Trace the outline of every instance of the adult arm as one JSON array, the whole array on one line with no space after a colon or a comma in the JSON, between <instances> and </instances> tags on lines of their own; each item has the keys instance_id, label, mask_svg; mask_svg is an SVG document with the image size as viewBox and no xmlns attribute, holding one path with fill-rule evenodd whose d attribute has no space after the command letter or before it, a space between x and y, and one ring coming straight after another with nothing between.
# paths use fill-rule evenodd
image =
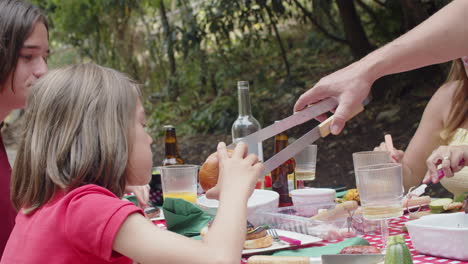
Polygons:
<instances>
[{"instance_id":1,"label":"adult arm","mask_svg":"<svg viewBox=\"0 0 468 264\"><path fill-rule=\"evenodd\" d=\"M455 0L440 10L428 19L407 33L349 66L327 76L323 78L312 88L300 96L294 107L294 111L299 111L309 104L331 97L337 98L338 104L331 127L332 134L339 134L345 125L346 120L350 118L350 113L354 112L363 101L368 94L374 81L383 76L410 70L429 65L448 61L468 54L468 25L465 20L468 12L468 0Z\"/></svg>"}]
</instances>

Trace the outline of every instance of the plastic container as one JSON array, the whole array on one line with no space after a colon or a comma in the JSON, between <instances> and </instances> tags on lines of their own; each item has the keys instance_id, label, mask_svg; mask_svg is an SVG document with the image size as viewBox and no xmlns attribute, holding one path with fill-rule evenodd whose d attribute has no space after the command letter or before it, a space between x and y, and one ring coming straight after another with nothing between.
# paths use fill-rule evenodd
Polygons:
<instances>
[{"instance_id":1,"label":"plastic container","mask_svg":"<svg viewBox=\"0 0 468 264\"><path fill-rule=\"evenodd\" d=\"M334 203L311 203L307 204L304 204L259 211L249 217L248 220L255 225L267 225L277 229L291 231L318 237L325 240L337 240L356 236L362 233L359 227L362 227L362 219L359 217L355 219L352 214L330 221L320 221L311 219L311 217L317 214L322 210L328 210L332 209L337 205Z\"/></svg>"},{"instance_id":2,"label":"plastic container","mask_svg":"<svg viewBox=\"0 0 468 264\"><path fill-rule=\"evenodd\" d=\"M336 192L334 189L320 188L309 188L305 189L298 189L291 191L291 195L292 199L294 205L308 204L313 203L334 203Z\"/></svg>"}]
</instances>

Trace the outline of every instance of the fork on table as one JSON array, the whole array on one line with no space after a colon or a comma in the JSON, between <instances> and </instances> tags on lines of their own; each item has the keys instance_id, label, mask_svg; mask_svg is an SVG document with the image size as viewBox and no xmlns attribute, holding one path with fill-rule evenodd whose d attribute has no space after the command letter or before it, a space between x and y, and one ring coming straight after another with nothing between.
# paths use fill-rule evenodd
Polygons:
<instances>
[{"instance_id":1,"label":"fork on table","mask_svg":"<svg viewBox=\"0 0 468 264\"><path fill-rule=\"evenodd\" d=\"M283 243L285 242L291 245L295 245L297 246L301 245L301 241L299 240L283 236L278 235L276 229L272 228L268 229L267 228L267 233L273 237L274 241L278 242L279 243Z\"/></svg>"}]
</instances>

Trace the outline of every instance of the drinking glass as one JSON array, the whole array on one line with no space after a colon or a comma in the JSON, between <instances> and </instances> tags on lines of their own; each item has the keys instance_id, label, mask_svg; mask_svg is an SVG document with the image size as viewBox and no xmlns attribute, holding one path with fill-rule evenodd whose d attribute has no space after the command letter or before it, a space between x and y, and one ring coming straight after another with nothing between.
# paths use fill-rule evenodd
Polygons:
<instances>
[{"instance_id":1,"label":"drinking glass","mask_svg":"<svg viewBox=\"0 0 468 264\"><path fill-rule=\"evenodd\" d=\"M175 198L180 198L193 203L196 203L197 199L197 187L198 173L199 165L172 165L168 166L159 167L161 174L161 178L163 194L164 199L168 197Z\"/></svg>"},{"instance_id":2,"label":"drinking glass","mask_svg":"<svg viewBox=\"0 0 468 264\"><path fill-rule=\"evenodd\" d=\"M357 186L360 197L361 204L364 219L369 220L380 220L381 228L381 232L383 247L385 247L388 234L388 219L398 217L403 215L402 201L404 190L402 176L402 166L398 163L385 163L360 167L356 169L356 178Z\"/></svg>"},{"instance_id":3,"label":"drinking glass","mask_svg":"<svg viewBox=\"0 0 468 264\"><path fill-rule=\"evenodd\" d=\"M363 151L359 152L356 152L352 154L353 160L354 171L356 175L356 169L365 166L379 164L390 163L392 162L390 154L390 152L384 151Z\"/></svg>"},{"instance_id":4,"label":"drinking glass","mask_svg":"<svg viewBox=\"0 0 468 264\"><path fill-rule=\"evenodd\" d=\"M296 188L301 189L305 188L305 183L315 180L316 174L316 165L317 149L317 145L309 145L303 150L294 156L296 164L295 174L296 178Z\"/></svg>"}]
</instances>

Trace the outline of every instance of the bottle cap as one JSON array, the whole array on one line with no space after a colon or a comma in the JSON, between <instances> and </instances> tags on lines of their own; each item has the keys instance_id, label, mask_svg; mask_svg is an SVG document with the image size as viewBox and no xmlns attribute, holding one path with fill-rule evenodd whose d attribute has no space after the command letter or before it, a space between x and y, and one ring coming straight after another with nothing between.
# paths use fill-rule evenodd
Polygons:
<instances>
[{"instance_id":1,"label":"bottle cap","mask_svg":"<svg viewBox=\"0 0 468 264\"><path fill-rule=\"evenodd\" d=\"M247 81L238 81L237 85L239 89L240 88L249 88L249 82Z\"/></svg>"}]
</instances>

